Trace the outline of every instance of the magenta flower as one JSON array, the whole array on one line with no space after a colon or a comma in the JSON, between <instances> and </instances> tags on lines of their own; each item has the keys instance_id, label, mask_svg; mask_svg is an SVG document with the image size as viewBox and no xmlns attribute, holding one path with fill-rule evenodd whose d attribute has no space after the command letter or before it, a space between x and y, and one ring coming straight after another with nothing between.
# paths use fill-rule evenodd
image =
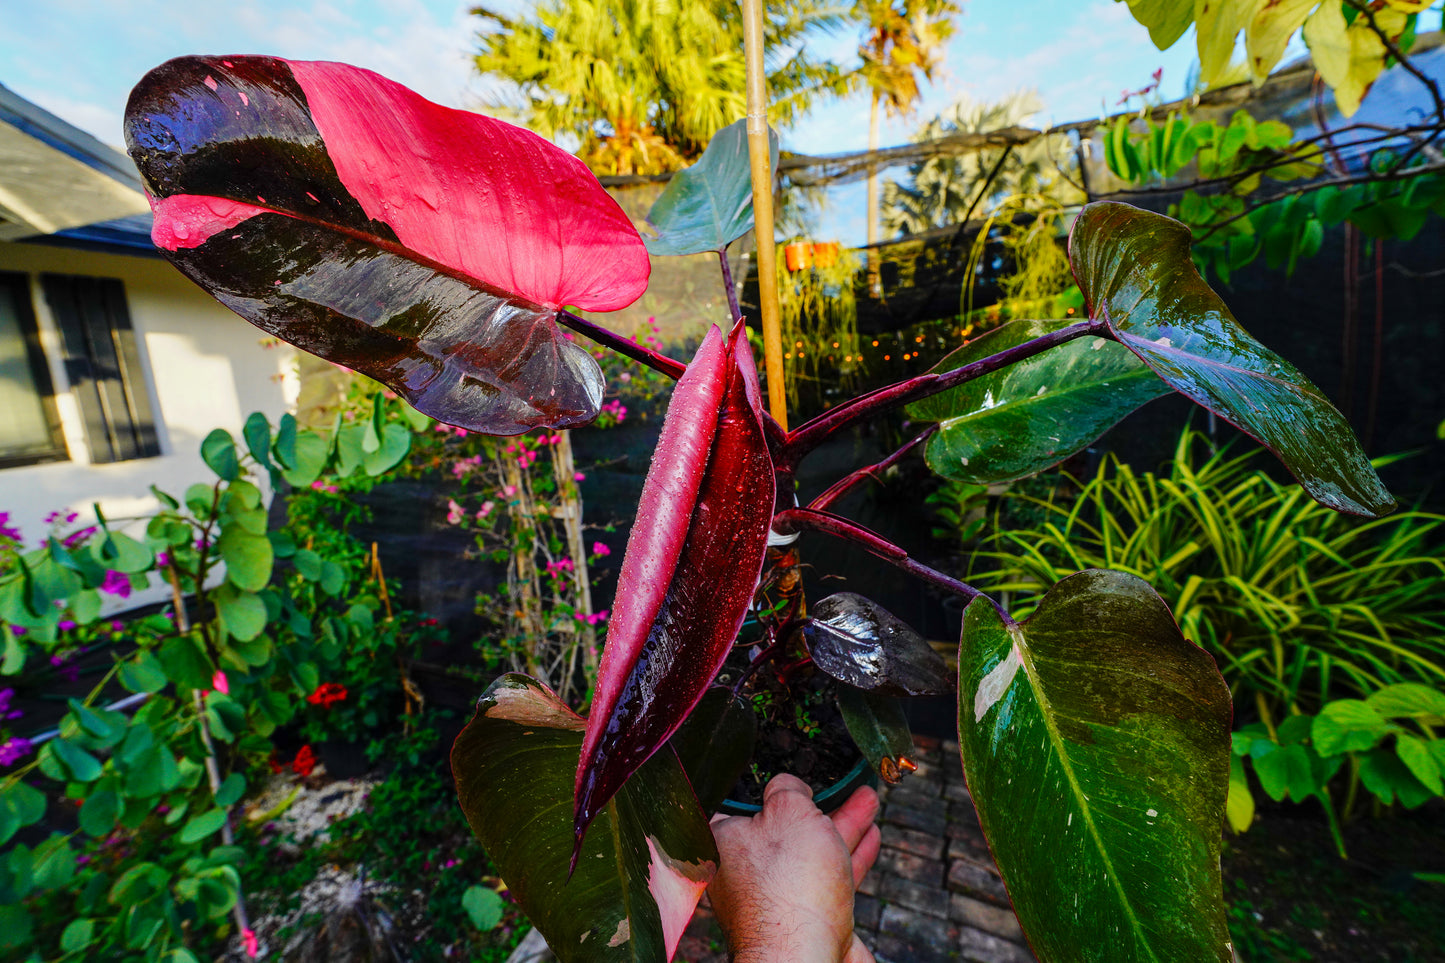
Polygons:
<instances>
[{"instance_id":1,"label":"magenta flower","mask_svg":"<svg viewBox=\"0 0 1445 963\"><path fill-rule=\"evenodd\" d=\"M6 721L20 718L24 715L23 711L12 708L11 704L13 700L14 692L13 688L0 689L0 721Z\"/></svg>"},{"instance_id":2,"label":"magenta flower","mask_svg":"<svg viewBox=\"0 0 1445 963\"><path fill-rule=\"evenodd\" d=\"M64 547L68 549L72 549L83 543L96 533L99 530L94 526L90 526L76 531L72 533L63 540Z\"/></svg>"},{"instance_id":3,"label":"magenta flower","mask_svg":"<svg viewBox=\"0 0 1445 963\"><path fill-rule=\"evenodd\" d=\"M9 512L0 512L0 538L7 538L19 542L22 538L22 534L18 528L13 528L8 526L9 516Z\"/></svg>"},{"instance_id":4,"label":"magenta flower","mask_svg":"<svg viewBox=\"0 0 1445 963\"><path fill-rule=\"evenodd\" d=\"M611 554L610 549L607 545L597 540L592 547L592 554L597 557L605 557Z\"/></svg>"},{"instance_id":5,"label":"magenta flower","mask_svg":"<svg viewBox=\"0 0 1445 963\"><path fill-rule=\"evenodd\" d=\"M114 570L108 570L102 583L98 589L103 593L114 595L120 598L128 598L132 591L131 581L128 575Z\"/></svg>"},{"instance_id":6,"label":"magenta flower","mask_svg":"<svg viewBox=\"0 0 1445 963\"><path fill-rule=\"evenodd\" d=\"M11 766L28 755L33 751L33 745L30 740L20 737L11 737L0 745L0 766Z\"/></svg>"},{"instance_id":7,"label":"magenta flower","mask_svg":"<svg viewBox=\"0 0 1445 963\"><path fill-rule=\"evenodd\" d=\"M585 473L579 471L574 474L574 481L579 483L585 480L586 476Z\"/></svg>"}]
</instances>

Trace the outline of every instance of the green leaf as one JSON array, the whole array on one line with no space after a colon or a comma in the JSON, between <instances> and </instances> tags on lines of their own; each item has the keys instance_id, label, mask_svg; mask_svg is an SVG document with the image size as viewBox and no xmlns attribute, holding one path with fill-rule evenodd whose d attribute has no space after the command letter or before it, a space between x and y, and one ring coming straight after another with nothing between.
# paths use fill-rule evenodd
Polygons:
<instances>
[{"instance_id":1,"label":"green leaf","mask_svg":"<svg viewBox=\"0 0 1445 963\"><path fill-rule=\"evenodd\" d=\"M1313 722L1311 735L1316 751L1325 756L1368 750L1391 731L1391 727L1372 706L1362 700L1344 699L1327 703Z\"/></svg>"},{"instance_id":2,"label":"green leaf","mask_svg":"<svg viewBox=\"0 0 1445 963\"><path fill-rule=\"evenodd\" d=\"M317 553L309 549L298 549L293 558L293 563L298 573L309 581L316 581L320 579L322 574L322 560Z\"/></svg>"},{"instance_id":3,"label":"green leaf","mask_svg":"<svg viewBox=\"0 0 1445 963\"><path fill-rule=\"evenodd\" d=\"M648 220L659 234L656 238L643 238L649 253L655 256L694 254L721 250L753 227L751 176L745 119L741 119L715 133L698 163L675 174L648 213ZM779 143L777 133L769 129L771 169L777 170Z\"/></svg>"},{"instance_id":4,"label":"green leaf","mask_svg":"<svg viewBox=\"0 0 1445 963\"><path fill-rule=\"evenodd\" d=\"M1424 787L1437 796L1445 792L1440 765L1430 749L1426 741L1411 733L1402 733L1397 736L1396 751L1399 758Z\"/></svg>"},{"instance_id":5,"label":"green leaf","mask_svg":"<svg viewBox=\"0 0 1445 963\"><path fill-rule=\"evenodd\" d=\"M1250 337L1199 275L1190 258L1190 230L1176 221L1120 203L1104 202L1088 205L1073 224L1068 255L1076 278L1089 306L1091 318L1105 320L1117 338L1177 391L1230 421L1273 451L1315 500L1337 510L1364 515L1383 515L1396 505L1359 446L1347 421L1297 369Z\"/></svg>"},{"instance_id":6,"label":"green leaf","mask_svg":"<svg viewBox=\"0 0 1445 963\"><path fill-rule=\"evenodd\" d=\"M484 932L494 929L500 922L505 905L499 894L493 889L473 884L462 895L462 905L475 928Z\"/></svg>"},{"instance_id":7,"label":"green leaf","mask_svg":"<svg viewBox=\"0 0 1445 963\"><path fill-rule=\"evenodd\" d=\"M263 467L270 469L271 427L265 415L260 412L253 412L246 419L242 432L250 454Z\"/></svg>"},{"instance_id":8,"label":"green leaf","mask_svg":"<svg viewBox=\"0 0 1445 963\"><path fill-rule=\"evenodd\" d=\"M100 777L102 770L102 764L86 750L64 738L56 738L48 744L53 747L53 752L75 780L81 782L92 782Z\"/></svg>"},{"instance_id":9,"label":"green leaf","mask_svg":"<svg viewBox=\"0 0 1445 963\"><path fill-rule=\"evenodd\" d=\"M396 424L388 424L383 427L381 443L376 451L365 454L362 461L362 466L367 475L374 477L382 474L399 464L409 452L411 444L411 433L403 426Z\"/></svg>"},{"instance_id":10,"label":"green leaf","mask_svg":"<svg viewBox=\"0 0 1445 963\"><path fill-rule=\"evenodd\" d=\"M1228 791L1226 806L1226 817L1232 830L1236 833L1244 833L1254 821L1255 805L1241 755L1231 755Z\"/></svg>"},{"instance_id":11,"label":"green leaf","mask_svg":"<svg viewBox=\"0 0 1445 963\"><path fill-rule=\"evenodd\" d=\"M929 467L945 477L980 484L1016 479L1043 470L1084 448L1130 413L1154 398L1170 393L1170 388L1124 346L1103 339L1086 337L1062 344L1032 358L909 405L910 419L939 422L940 430L931 438L925 451ZM935 374L953 370L1067 326L1071 321L1020 320L991 331L950 354L932 370Z\"/></svg>"},{"instance_id":12,"label":"green leaf","mask_svg":"<svg viewBox=\"0 0 1445 963\"><path fill-rule=\"evenodd\" d=\"M1398 800L1406 809L1414 809L1435 796L1411 771L1393 750L1381 747L1363 755L1359 762L1359 776L1362 784L1387 806Z\"/></svg>"},{"instance_id":13,"label":"green leaf","mask_svg":"<svg viewBox=\"0 0 1445 963\"><path fill-rule=\"evenodd\" d=\"M217 543L219 554L226 564L228 581L240 589L251 592L257 592L266 587L269 581L274 560L274 553L269 540L263 536L255 535L240 528L229 528L223 532Z\"/></svg>"},{"instance_id":14,"label":"green leaf","mask_svg":"<svg viewBox=\"0 0 1445 963\"><path fill-rule=\"evenodd\" d=\"M348 477L361 465L367 456L363 446L363 438L367 431L367 427L352 424L340 429L337 436L337 454L336 473L341 477Z\"/></svg>"},{"instance_id":15,"label":"green leaf","mask_svg":"<svg viewBox=\"0 0 1445 963\"><path fill-rule=\"evenodd\" d=\"M901 762L914 752L912 735L900 701L895 697L863 690L841 683L837 686L836 701L850 736L874 770L888 783L897 783L902 776Z\"/></svg>"},{"instance_id":16,"label":"green leaf","mask_svg":"<svg viewBox=\"0 0 1445 963\"><path fill-rule=\"evenodd\" d=\"M757 733L757 717L750 706L724 686L713 686L706 691L698 704L671 738L670 742L687 775L703 811L708 814L715 813L751 760Z\"/></svg>"},{"instance_id":17,"label":"green leaf","mask_svg":"<svg viewBox=\"0 0 1445 963\"><path fill-rule=\"evenodd\" d=\"M89 946L92 940L95 925L94 920L86 918L71 920L62 933L60 940L60 947L64 953L77 953Z\"/></svg>"},{"instance_id":18,"label":"green leaf","mask_svg":"<svg viewBox=\"0 0 1445 963\"><path fill-rule=\"evenodd\" d=\"M201 453L203 460L219 477L228 482L236 480L241 472L234 440L228 431L218 428L211 431L203 441L201 447Z\"/></svg>"},{"instance_id":19,"label":"green leaf","mask_svg":"<svg viewBox=\"0 0 1445 963\"><path fill-rule=\"evenodd\" d=\"M1384 718L1395 718L1406 717L1423 719L1440 718L1445 724L1445 693L1418 683L1399 683L1386 686L1370 694L1365 701Z\"/></svg>"},{"instance_id":20,"label":"green leaf","mask_svg":"<svg viewBox=\"0 0 1445 963\"><path fill-rule=\"evenodd\" d=\"M142 572L150 568L154 562L154 553L147 546L123 533L111 533L107 539L93 541L91 545L94 556L101 567L111 569L129 574Z\"/></svg>"},{"instance_id":21,"label":"green leaf","mask_svg":"<svg viewBox=\"0 0 1445 963\"><path fill-rule=\"evenodd\" d=\"M244 642L255 638L265 629L267 622L266 608L257 593L238 590L234 585L226 584L218 588L212 596L227 632L234 638Z\"/></svg>"},{"instance_id":22,"label":"green leaf","mask_svg":"<svg viewBox=\"0 0 1445 963\"><path fill-rule=\"evenodd\" d=\"M345 586L345 571L337 563L327 560L322 562L320 582L321 588L329 595L338 596Z\"/></svg>"},{"instance_id":23,"label":"green leaf","mask_svg":"<svg viewBox=\"0 0 1445 963\"><path fill-rule=\"evenodd\" d=\"M220 830L225 823L226 815L222 809L216 808L208 811L189 820L179 833L179 841L184 844L195 843Z\"/></svg>"},{"instance_id":24,"label":"green leaf","mask_svg":"<svg viewBox=\"0 0 1445 963\"><path fill-rule=\"evenodd\" d=\"M46 803L42 793L27 784L17 780L0 786L0 846L5 845L19 829L37 822L44 816Z\"/></svg>"},{"instance_id":25,"label":"green leaf","mask_svg":"<svg viewBox=\"0 0 1445 963\"><path fill-rule=\"evenodd\" d=\"M297 488L307 488L318 478L325 465L329 452L329 446L325 438L310 429L295 434L294 445L294 467L288 467L281 473L286 481Z\"/></svg>"},{"instance_id":26,"label":"green leaf","mask_svg":"<svg viewBox=\"0 0 1445 963\"><path fill-rule=\"evenodd\" d=\"M79 823L82 829L91 836L99 838L111 832L120 816L122 809L122 802L115 792L105 789L98 789L88 796L79 813Z\"/></svg>"},{"instance_id":27,"label":"green leaf","mask_svg":"<svg viewBox=\"0 0 1445 963\"><path fill-rule=\"evenodd\" d=\"M965 770L978 815L1022 924L1041 960L1232 960L1221 892L1220 843L1229 774L1230 696L1210 656L1184 638L1163 602L1143 580L1118 572L1091 570L1062 579L1043 597L1034 615L1023 623L1006 622L986 598L977 599L966 609L960 649L959 721Z\"/></svg>"},{"instance_id":28,"label":"green leaf","mask_svg":"<svg viewBox=\"0 0 1445 963\"><path fill-rule=\"evenodd\" d=\"M719 859L707 822L672 752L660 752L644 763L592 823L581 848L575 873L568 880L568 866L573 847L573 788L585 721L566 708L547 687L524 676L508 673L493 683L479 701L476 714L455 742L451 758L461 806L472 829L508 883L511 894L563 962L590 960L667 960ZM666 922L652 892L668 891Z\"/></svg>"},{"instance_id":29,"label":"green leaf","mask_svg":"<svg viewBox=\"0 0 1445 963\"><path fill-rule=\"evenodd\" d=\"M191 635L174 637L162 645L157 654L168 678L187 688L194 689L208 689L215 667Z\"/></svg>"},{"instance_id":30,"label":"green leaf","mask_svg":"<svg viewBox=\"0 0 1445 963\"><path fill-rule=\"evenodd\" d=\"M1178 0L1127 0L1131 15L1141 24L1148 28L1151 40L1159 50L1165 50L1174 44L1194 20L1194 7L1188 3L1183 3Z\"/></svg>"},{"instance_id":31,"label":"green leaf","mask_svg":"<svg viewBox=\"0 0 1445 963\"><path fill-rule=\"evenodd\" d=\"M108 740L113 734L112 727L109 722L86 706L78 700L72 698L67 701L71 712L81 728L91 736L99 740Z\"/></svg>"},{"instance_id":32,"label":"green leaf","mask_svg":"<svg viewBox=\"0 0 1445 963\"><path fill-rule=\"evenodd\" d=\"M232 773L223 782L216 793L215 798L216 805L224 809L228 808L240 800L245 790L246 784L244 776L239 773Z\"/></svg>"},{"instance_id":33,"label":"green leaf","mask_svg":"<svg viewBox=\"0 0 1445 963\"><path fill-rule=\"evenodd\" d=\"M33 924L30 915L22 905L0 905L0 948L9 949L18 949L31 942L33 931Z\"/></svg>"},{"instance_id":34,"label":"green leaf","mask_svg":"<svg viewBox=\"0 0 1445 963\"><path fill-rule=\"evenodd\" d=\"M160 663L152 653L146 650L141 650L131 659L121 664L119 671L120 682L125 688L134 693L154 693L164 688L168 681L165 672Z\"/></svg>"}]
</instances>

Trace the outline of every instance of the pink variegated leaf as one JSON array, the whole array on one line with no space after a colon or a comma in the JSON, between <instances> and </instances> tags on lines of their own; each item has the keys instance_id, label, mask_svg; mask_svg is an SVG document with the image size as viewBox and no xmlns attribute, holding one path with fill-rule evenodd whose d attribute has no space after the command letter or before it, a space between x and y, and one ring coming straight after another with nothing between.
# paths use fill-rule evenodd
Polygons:
<instances>
[{"instance_id":1,"label":"pink variegated leaf","mask_svg":"<svg viewBox=\"0 0 1445 963\"><path fill-rule=\"evenodd\" d=\"M628 779L670 737L701 698L728 653L750 603L762 566L775 496L774 470L764 434L758 376L740 324L727 340L713 327L676 387L649 472L622 567L597 685L576 774L574 821L579 843L585 828Z\"/></svg>"},{"instance_id":2,"label":"pink variegated leaf","mask_svg":"<svg viewBox=\"0 0 1445 963\"><path fill-rule=\"evenodd\" d=\"M179 58L154 69L132 92L126 115L126 141L153 201L155 243L184 273L242 316L285 341L382 381L424 412L453 424L496 434L588 423L601 405L602 376L593 359L559 332L554 316L563 303L601 312L625 307L645 290L649 269L645 248L629 220L576 158L529 132L480 115L444 108L372 72L345 65L238 56Z\"/></svg>"},{"instance_id":3,"label":"pink variegated leaf","mask_svg":"<svg viewBox=\"0 0 1445 963\"><path fill-rule=\"evenodd\" d=\"M476 714L454 743L451 760L461 806L474 832L508 884L508 890L562 961L658 961L669 959L717 866L718 854L704 814L674 753L666 750L644 764L633 779L598 816L574 873L568 874L574 836L564 801L571 785L585 723L543 685L527 676L511 674L499 678L479 700Z\"/></svg>"}]
</instances>

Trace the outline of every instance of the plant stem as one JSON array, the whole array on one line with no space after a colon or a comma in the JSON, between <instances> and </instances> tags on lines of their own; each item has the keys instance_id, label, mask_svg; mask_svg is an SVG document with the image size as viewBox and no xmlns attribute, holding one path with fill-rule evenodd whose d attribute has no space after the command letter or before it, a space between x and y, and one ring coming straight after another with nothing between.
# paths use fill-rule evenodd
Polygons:
<instances>
[{"instance_id":1,"label":"plant stem","mask_svg":"<svg viewBox=\"0 0 1445 963\"><path fill-rule=\"evenodd\" d=\"M602 345L676 380L687 369L685 364L642 346L588 320L559 309L556 319L565 326L580 333Z\"/></svg>"},{"instance_id":2,"label":"plant stem","mask_svg":"<svg viewBox=\"0 0 1445 963\"><path fill-rule=\"evenodd\" d=\"M786 637L775 640L763 649L743 670L738 679L733 685L731 690L734 697L738 696L743 686L756 672L761 665L780 651L786 643Z\"/></svg>"},{"instance_id":3,"label":"plant stem","mask_svg":"<svg viewBox=\"0 0 1445 963\"><path fill-rule=\"evenodd\" d=\"M719 259L730 312L730 325L735 323L743 317L738 299L736 287L728 258L726 246L717 251Z\"/></svg>"},{"instance_id":4,"label":"plant stem","mask_svg":"<svg viewBox=\"0 0 1445 963\"><path fill-rule=\"evenodd\" d=\"M787 441L775 459L781 470L792 471L804 456L838 430L855 421L946 390L1034 356L1048 349L1085 335L1113 338L1103 320L1084 320L942 374L929 373L870 392L819 415L790 433Z\"/></svg>"},{"instance_id":5,"label":"plant stem","mask_svg":"<svg viewBox=\"0 0 1445 963\"><path fill-rule=\"evenodd\" d=\"M788 425L782 351L774 234L770 132L767 120L767 92L764 65L764 45L763 0L743 0L743 30L744 34L747 106L746 123L749 148L760 305L770 413L785 431Z\"/></svg>"},{"instance_id":6,"label":"plant stem","mask_svg":"<svg viewBox=\"0 0 1445 963\"><path fill-rule=\"evenodd\" d=\"M835 502L863 480L870 478L882 483L881 473L889 469L915 448L927 441L938 429L938 425L934 424L885 459L873 465L855 471L841 479L807 505L810 510L825 511Z\"/></svg>"},{"instance_id":7,"label":"plant stem","mask_svg":"<svg viewBox=\"0 0 1445 963\"><path fill-rule=\"evenodd\" d=\"M920 563L910 557L906 550L888 541L881 536L841 517L807 508L786 509L773 517L772 529L780 534L790 534L791 530L809 529L831 535L860 545L872 554L909 573L944 590L970 601L977 598L985 598L992 604L1006 624L1012 624L1012 620L999 603L972 586Z\"/></svg>"}]
</instances>

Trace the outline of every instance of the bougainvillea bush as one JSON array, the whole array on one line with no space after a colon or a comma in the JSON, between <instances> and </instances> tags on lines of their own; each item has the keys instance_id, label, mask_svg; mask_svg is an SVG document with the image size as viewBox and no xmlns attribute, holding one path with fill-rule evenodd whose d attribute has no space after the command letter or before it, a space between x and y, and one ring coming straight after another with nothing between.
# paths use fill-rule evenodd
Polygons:
<instances>
[{"instance_id":1,"label":"bougainvillea bush","mask_svg":"<svg viewBox=\"0 0 1445 963\"><path fill-rule=\"evenodd\" d=\"M920 449L935 471L975 483L1017 478L1057 462L1154 397L1176 390L1241 428L1276 454L1314 499L1344 512L1374 517L1394 507L1343 419L1296 369L1249 337L1190 265L1188 230L1172 220L1121 204L1093 204L1076 217L1067 253L1087 310L1083 320L1018 320L961 347L934 371L841 403L790 432L766 412L736 298L686 366L618 336L580 313L619 310L645 291L652 254L723 253L753 222L742 123L723 131L696 165L674 178L649 215L656 236L645 240L579 161L536 136L492 119L442 108L365 69L255 57L187 57L157 67L131 94L125 134L155 209L154 241L177 267L234 310L278 337L378 379L425 413L466 430L508 435L588 423L600 413L603 380L595 360L566 335L575 331L677 381L623 560L594 697L585 719L533 678L507 674L485 692L451 756L462 808L525 910L563 959L662 960L670 955L719 858L707 822L729 754L728 692L710 686L750 613L763 634L753 657L791 668L805 657L868 697L906 693L920 669L914 637L861 596L821 600L810 615L798 593L764 607L782 576L765 566L769 547L808 529L844 539L967 601L956 682L963 766L985 831L1032 947L1042 960L1231 959L1221 899L1219 844L1229 770L1230 699L1211 658L1184 638L1160 597L1135 575L1092 569L1061 580L1021 622L984 594L829 510L846 491ZM796 504L793 479L801 460L841 428L905 404L932 427L879 465L861 466L808 505ZM863 745L875 765L900 762L887 746ZM683 743L668 743L690 717L707 716Z\"/></svg>"}]
</instances>

